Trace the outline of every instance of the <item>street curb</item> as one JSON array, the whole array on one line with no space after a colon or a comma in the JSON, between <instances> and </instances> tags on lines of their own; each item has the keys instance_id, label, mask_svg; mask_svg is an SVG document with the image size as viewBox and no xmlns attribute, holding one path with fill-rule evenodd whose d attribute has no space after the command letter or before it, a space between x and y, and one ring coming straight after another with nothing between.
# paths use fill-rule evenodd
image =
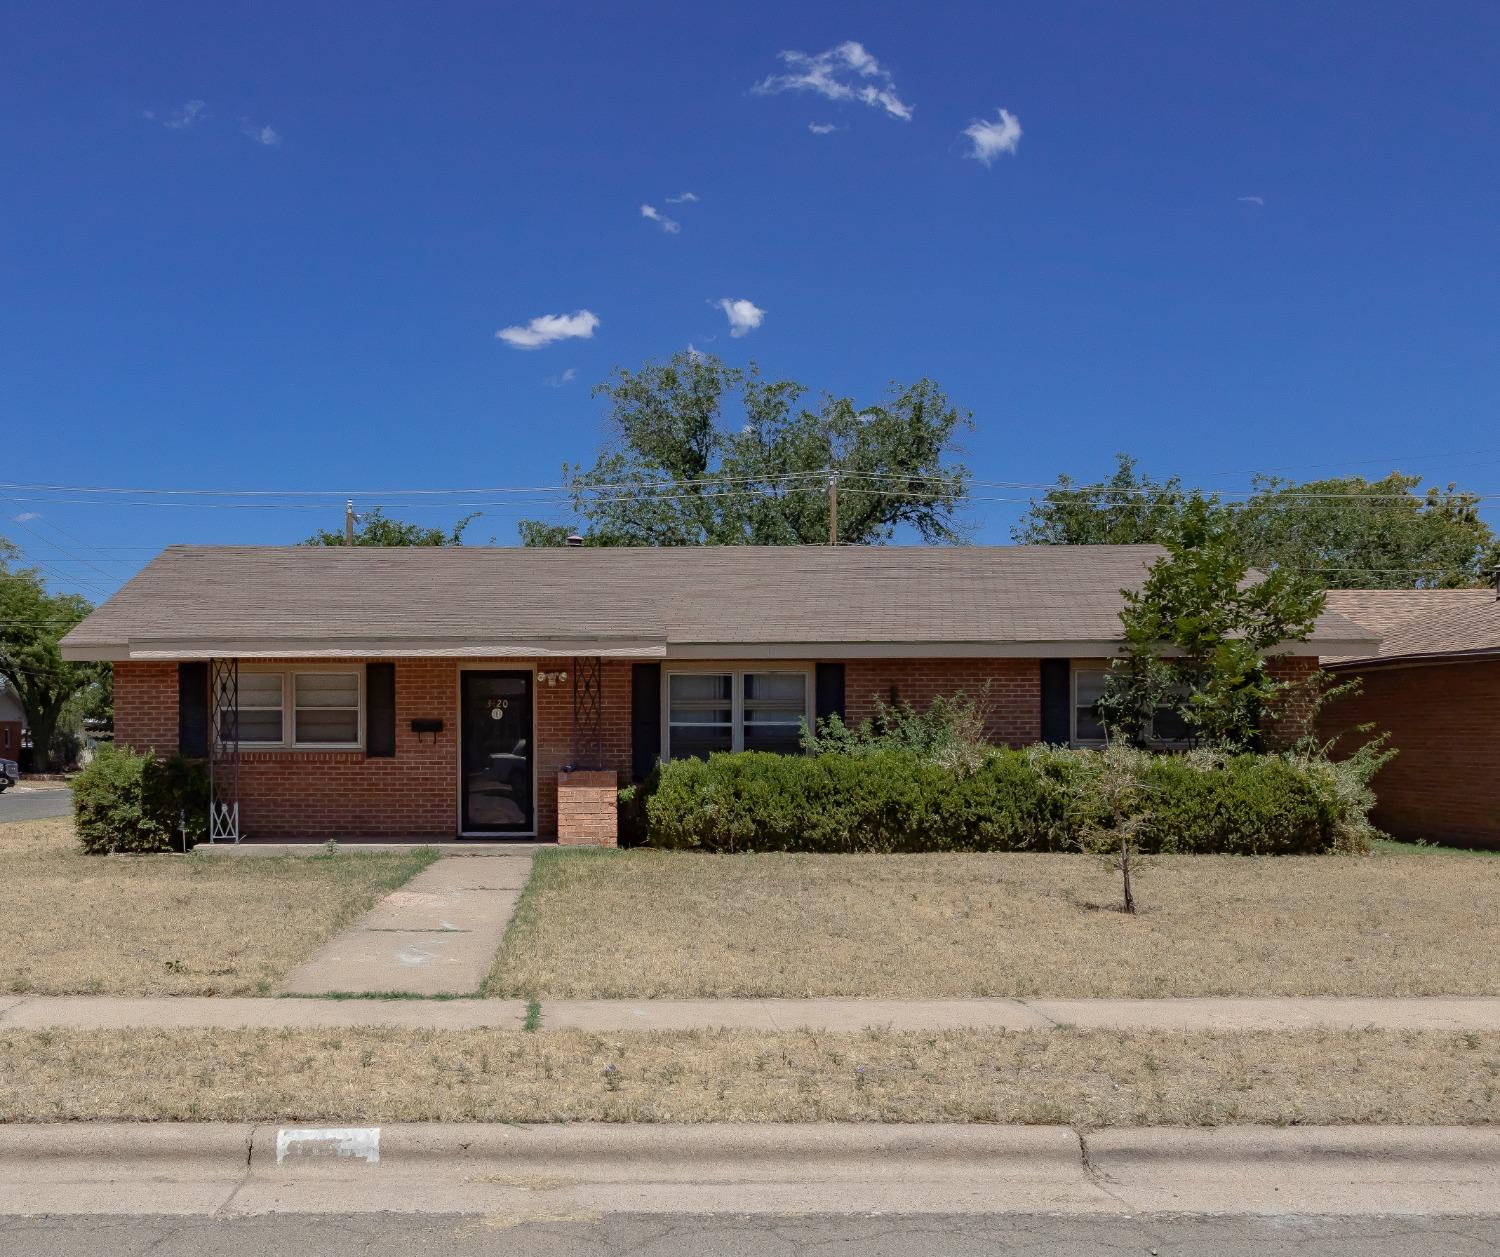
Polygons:
<instances>
[{"instance_id":1,"label":"street curb","mask_svg":"<svg viewBox=\"0 0 1500 1257\"><path fill-rule=\"evenodd\" d=\"M438 1213L495 1216L520 1221L610 1214L1047 1214L1492 1215L1500 1211L1500 1128L1269 1128L1077 1130L1062 1126L730 1125L641 1125L580 1123L543 1126L413 1124L381 1127L172 1124L0 1126L0 1215L80 1214L238 1216L263 1214Z\"/></svg>"},{"instance_id":2,"label":"street curb","mask_svg":"<svg viewBox=\"0 0 1500 1257\"><path fill-rule=\"evenodd\" d=\"M605 1161L618 1166L653 1166L667 1159L692 1161L727 1160L743 1163L778 1163L835 1159L878 1162L915 1156L928 1160L1017 1160L1031 1165L1075 1168L1082 1162L1078 1136L1067 1127L981 1126L889 1126L820 1124L674 1125L577 1123L523 1126L454 1126L400 1123L380 1128L380 1158L385 1163L481 1162L556 1163ZM276 1128L267 1126L256 1131L252 1163L276 1151Z\"/></svg>"},{"instance_id":3,"label":"street curb","mask_svg":"<svg viewBox=\"0 0 1500 1257\"><path fill-rule=\"evenodd\" d=\"M82 1163L193 1159L214 1167L236 1166L243 1169L250 1163L257 1127L243 1123L89 1123L69 1122L46 1124L0 1124L0 1167L49 1159Z\"/></svg>"},{"instance_id":4,"label":"street curb","mask_svg":"<svg viewBox=\"0 0 1500 1257\"><path fill-rule=\"evenodd\" d=\"M1176 1162L1200 1165L1252 1163L1261 1168L1319 1165L1342 1168L1352 1161L1492 1164L1500 1192L1500 1126L1358 1126L1298 1127L1230 1126L1215 1128L1105 1128L1080 1135L1090 1160L1095 1166L1154 1165Z\"/></svg>"},{"instance_id":5,"label":"street curb","mask_svg":"<svg viewBox=\"0 0 1500 1257\"><path fill-rule=\"evenodd\" d=\"M1493 1166L1500 1191L1500 1127L1336 1127L1104 1128L1085 1132L1067 1126L812 1124L631 1124L583 1123L536 1125L414 1123L354 1129L333 1120L324 1128L306 1122L293 1125L225 1123L73 1123L0 1125L0 1167L50 1158L87 1162L186 1159L241 1168L276 1164L280 1132L311 1134L365 1130L377 1132L380 1164L452 1162L606 1160L617 1164L654 1163L662 1159L730 1159L750 1162L840 1159L882 1161L910 1157L932 1160L1016 1159L1039 1165L1089 1165L1094 1169L1175 1162L1297 1165L1321 1163L1347 1165L1350 1161L1447 1162ZM326 1151L294 1152L284 1159L306 1162L339 1158Z\"/></svg>"}]
</instances>

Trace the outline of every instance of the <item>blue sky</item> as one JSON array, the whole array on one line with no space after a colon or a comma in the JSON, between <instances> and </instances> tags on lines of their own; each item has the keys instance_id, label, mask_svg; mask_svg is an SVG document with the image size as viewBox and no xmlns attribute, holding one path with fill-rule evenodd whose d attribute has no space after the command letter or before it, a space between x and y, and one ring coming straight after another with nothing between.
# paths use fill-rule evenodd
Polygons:
<instances>
[{"instance_id":1,"label":"blue sky","mask_svg":"<svg viewBox=\"0 0 1500 1257\"><path fill-rule=\"evenodd\" d=\"M1304 475L1403 469L1500 492L1500 73L1500 7L1476 3L657 5L12 3L0 16L0 481L85 486L352 489L555 484L563 460L591 461L602 430L592 382L691 345L863 400L925 373L975 414L966 454L981 479L1029 483L1106 472L1117 448L1139 453L1149 471L1231 488L1262 467ZM332 499L318 510L95 504L87 494L0 490L0 529L60 574L54 584L98 596L169 541L291 542L342 516ZM559 314L580 335L516 349L495 333ZM1020 505L1000 500L973 507L977 540L1004 542ZM512 542L517 509L499 505L475 525L470 540ZM724 298L765 312L733 337ZM441 524L461 512L443 504L402 513ZM965 130L986 122L987 163Z\"/></svg>"}]
</instances>

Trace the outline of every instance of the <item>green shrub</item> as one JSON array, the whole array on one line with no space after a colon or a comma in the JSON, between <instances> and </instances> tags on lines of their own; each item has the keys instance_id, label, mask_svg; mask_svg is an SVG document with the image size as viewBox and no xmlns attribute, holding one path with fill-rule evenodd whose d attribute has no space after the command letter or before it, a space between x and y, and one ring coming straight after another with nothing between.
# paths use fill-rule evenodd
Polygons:
<instances>
[{"instance_id":1,"label":"green shrub","mask_svg":"<svg viewBox=\"0 0 1500 1257\"><path fill-rule=\"evenodd\" d=\"M660 767L658 763L644 780L621 788L618 792L618 845L627 848L648 845L648 826L647 803L660 784Z\"/></svg>"},{"instance_id":2,"label":"green shrub","mask_svg":"<svg viewBox=\"0 0 1500 1257\"><path fill-rule=\"evenodd\" d=\"M910 751L962 773L972 772L992 751L985 732L992 706L988 682L976 701L961 690L949 696L937 695L923 712L900 700L889 704L876 698L874 715L851 728L837 713L818 720L814 729L803 723L802 748L810 754L868 754L891 750Z\"/></svg>"},{"instance_id":3,"label":"green shrub","mask_svg":"<svg viewBox=\"0 0 1500 1257\"><path fill-rule=\"evenodd\" d=\"M89 764L73 780L74 825L85 854L162 852L181 849L180 817L186 811L189 843L206 836L209 793L206 765L177 755L159 761L152 752L139 754L103 743Z\"/></svg>"},{"instance_id":4,"label":"green shrub","mask_svg":"<svg viewBox=\"0 0 1500 1257\"><path fill-rule=\"evenodd\" d=\"M957 771L914 751L867 749L857 753L784 756L762 753L724 754L667 764L645 806L647 839L652 846L717 851L1074 851L1085 828L1114 824L1093 786L1103 765L1099 752L1036 747L1021 751L993 750L973 771ZM1369 848L1368 797L1355 780L1362 768L1284 755L1216 755L1204 752L1170 757L1130 752L1130 769L1140 774L1152 808L1137 837L1144 852L1284 854Z\"/></svg>"}]
</instances>

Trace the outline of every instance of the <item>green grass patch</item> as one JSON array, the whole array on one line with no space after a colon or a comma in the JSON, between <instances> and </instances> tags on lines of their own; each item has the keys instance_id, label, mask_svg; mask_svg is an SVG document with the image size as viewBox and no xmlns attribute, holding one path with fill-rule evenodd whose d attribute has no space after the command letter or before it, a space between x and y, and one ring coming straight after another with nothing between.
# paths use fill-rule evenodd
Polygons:
<instances>
[{"instance_id":1,"label":"green grass patch","mask_svg":"<svg viewBox=\"0 0 1500 1257\"><path fill-rule=\"evenodd\" d=\"M1374 842L1373 847L1376 854L1385 855L1424 856L1452 856L1459 857L1500 858L1500 850L1490 850L1460 847L1424 842L1409 842L1392 839L1379 839Z\"/></svg>"}]
</instances>

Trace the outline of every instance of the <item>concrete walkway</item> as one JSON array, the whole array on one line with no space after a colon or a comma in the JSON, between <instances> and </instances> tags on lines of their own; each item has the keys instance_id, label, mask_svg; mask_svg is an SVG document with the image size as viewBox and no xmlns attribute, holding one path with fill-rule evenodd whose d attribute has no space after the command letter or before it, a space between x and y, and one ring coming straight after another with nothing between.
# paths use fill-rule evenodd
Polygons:
<instances>
[{"instance_id":1,"label":"concrete walkway","mask_svg":"<svg viewBox=\"0 0 1500 1257\"><path fill-rule=\"evenodd\" d=\"M337 994L469 995L477 991L486 977L531 870L531 858L480 860L442 858L423 870L323 946L290 975L281 993L306 995Z\"/></svg>"},{"instance_id":2,"label":"concrete walkway","mask_svg":"<svg viewBox=\"0 0 1500 1257\"><path fill-rule=\"evenodd\" d=\"M956 1000L906 1001L865 999L743 1000L541 1001L542 1030L641 1031L724 1027L761 1031L858 1031L872 1027L906 1030L982 1029L1033 1030L1076 1028L1199 1031L1346 1029L1500 1031L1500 997L1437 997L1408 999L1374 999ZM0 996L0 1028L274 1028L375 1027L447 1029L519 1029L526 1017L522 1001L470 999L423 1000L172 997L147 998ZM472 990L484 974L470 967L467 989ZM386 967L381 978L383 991L395 980Z\"/></svg>"}]
</instances>

